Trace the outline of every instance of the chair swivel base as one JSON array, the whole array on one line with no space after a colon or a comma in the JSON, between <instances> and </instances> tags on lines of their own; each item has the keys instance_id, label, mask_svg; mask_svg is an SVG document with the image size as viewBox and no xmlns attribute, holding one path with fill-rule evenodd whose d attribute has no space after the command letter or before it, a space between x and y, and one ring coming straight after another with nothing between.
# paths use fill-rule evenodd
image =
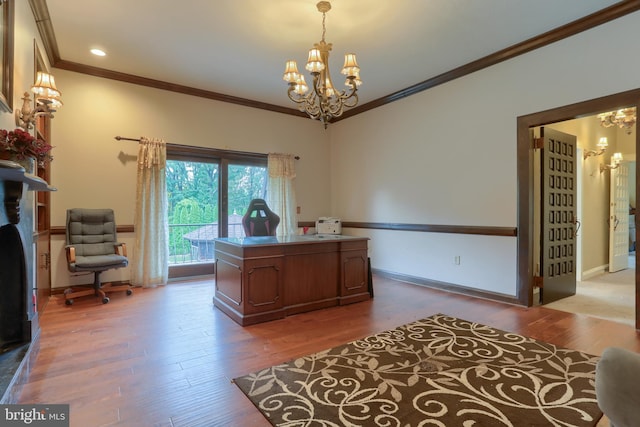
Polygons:
<instances>
[{"instance_id":1,"label":"chair swivel base","mask_svg":"<svg viewBox=\"0 0 640 427\"><path fill-rule=\"evenodd\" d=\"M125 291L127 295L132 295L133 292L130 284L123 284L115 285L111 283L105 283L98 287L93 286L91 289L83 289L67 288L64 292L66 305L72 305L74 302L74 298L83 296L94 295L100 297L103 304L107 304L110 300L106 293L121 291Z\"/></svg>"}]
</instances>

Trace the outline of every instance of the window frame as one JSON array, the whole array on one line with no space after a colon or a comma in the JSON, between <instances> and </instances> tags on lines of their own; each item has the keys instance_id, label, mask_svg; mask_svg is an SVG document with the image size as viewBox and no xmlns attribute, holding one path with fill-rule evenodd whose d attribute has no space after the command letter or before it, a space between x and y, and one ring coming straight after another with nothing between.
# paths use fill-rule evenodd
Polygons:
<instances>
[{"instance_id":1,"label":"window frame","mask_svg":"<svg viewBox=\"0 0 640 427\"><path fill-rule=\"evenodd\" d=\"M219 188L218 195L218 229L221 237L226 237L228 233L228 165L262 166L267 168L268 154L245 152L204 147L189 146L174 144L166 144L167 160L188 161L207 163L218 163L220 175L218 181ZM178 265L169 266L169 278L179 278L197 276L212 275L215 271L215 263L205 263Z\"/></svg>"}]
</instances>

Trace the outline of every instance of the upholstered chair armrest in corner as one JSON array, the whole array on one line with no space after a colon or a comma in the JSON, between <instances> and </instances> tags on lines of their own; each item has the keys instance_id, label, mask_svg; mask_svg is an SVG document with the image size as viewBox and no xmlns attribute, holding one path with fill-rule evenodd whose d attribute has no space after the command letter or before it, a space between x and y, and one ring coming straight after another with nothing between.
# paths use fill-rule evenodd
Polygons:
<instances>
[{"instance_id":1,"label":"upholstered chair armrest in corner","mask_svg":"<svg viewBox=\"0 0 640 427\"><path fill-rule=\"evenodd\" d=\"M596 370L595 384L597 401L600 408L609 419L613 427L634 427L639 425L640 415L640 354L624 349L609 346L603 353L597 365Z\"/></svg>"},{"instance_id":2,"label":"upholstered chair armrest in corner","mask_svg":"<svg viewBox=\"0 0 640 427\"><path fill-rule=\"evenodd\" d=\"M71 264L76 262L76 251L74 246L70 245L66 245L65 248L67 263Z\"/></svg>"},{"instance_id":3,"label":"upholstered chair armrest in corner","mask_svg":"<svg viewBox=\"0 0 640 427\"><path fill-rule=\"evenodd\" d=\"M117 254L122 256L127 257L126 243L115 243L114 246L115 246L115 250Z\"/></svg>"}]
</instances>

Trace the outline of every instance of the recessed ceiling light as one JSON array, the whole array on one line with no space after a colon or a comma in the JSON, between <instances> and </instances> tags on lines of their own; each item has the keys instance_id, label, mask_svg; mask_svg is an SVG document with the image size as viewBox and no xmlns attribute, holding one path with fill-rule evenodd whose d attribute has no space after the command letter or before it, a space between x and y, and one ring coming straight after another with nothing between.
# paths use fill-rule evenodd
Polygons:
<instances>
[{"instance_id":1,"label":"recessed ceiling light","mask_svg":"<svg viewBox=\"0 0 640 427\"><path fill-rule=\"evenodd\" d=\"M106 56L106 54L103 50L95 48L94 48L90 50L91 53L97 56Z\"/></svg>"}]
</instances>

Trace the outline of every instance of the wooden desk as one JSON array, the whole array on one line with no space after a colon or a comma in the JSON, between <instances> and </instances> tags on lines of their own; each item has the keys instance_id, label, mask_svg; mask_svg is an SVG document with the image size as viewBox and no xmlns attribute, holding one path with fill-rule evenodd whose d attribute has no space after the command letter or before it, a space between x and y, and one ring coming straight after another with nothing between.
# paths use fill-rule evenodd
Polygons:
<instances>
[{"instance_id":1,"label":"wooden desk","mask_svg":"<svg viewBox=\"0 0 640 427\"><path fill-rule=\"evenodd\" d=\"M213 304L242 326L278 319L292 314L368 300L371 296L368 287L368 269L367 238L337 235L307 235L303 236L227 238L215 239L216 285Z\"/></svg>"}]
</instances>

